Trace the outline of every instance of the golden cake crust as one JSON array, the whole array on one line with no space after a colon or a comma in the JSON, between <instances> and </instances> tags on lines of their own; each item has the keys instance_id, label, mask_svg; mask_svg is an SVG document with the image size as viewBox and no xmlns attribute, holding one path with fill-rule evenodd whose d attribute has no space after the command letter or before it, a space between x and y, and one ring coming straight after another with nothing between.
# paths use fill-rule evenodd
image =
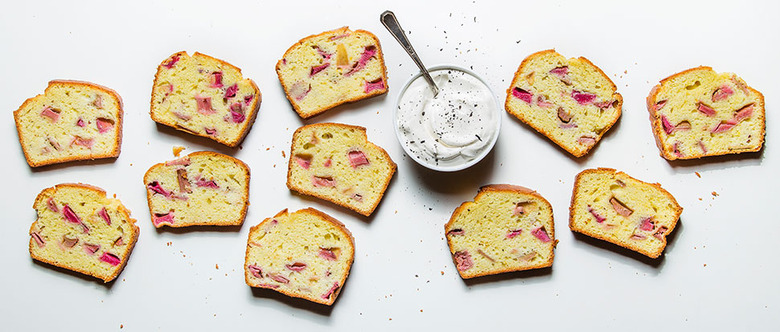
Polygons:
<instances>
[{"instance_id":1,"label":"golden cake crust","mask_svg":"<svg viewBox=\"0 0 780 332\"><path fill-rule=\"evenodd\" d=\"M327 214L316 209L309 207L292 213L305 213L314 215L336 227L345 238L349 239L353 254L348 257L347 262L348 267L344 275L340 278L339 283L340 287L336 291L335 295L326 300L316 296L308 297L292 293L282 288L273 290L284 294L288 296L302 298L313 302L330 306L334 303L340 293L351 270L351 267L354 261L354 238L352 234L343 223ZM249 239L251 239L251 234L255 233L262 228L265 224L270 222L276 218L282 217L290 215L288 209L284 209L272 217L264 219L261 223L250 228ZM250 246L248 242L245 254L245 266L249 265ZM248 273L245 273L245 283L252 287L259 287L250 280Z\"/></svg>"},{"instance_id":2,"label":"golden cake crust","mask_svg":"<svg viewBox=\"0 0 780 332\"><path fill-rule=\"evenodd\" d=\"M451 238L445 234L452 228L453 224L462 212L487 194L495 192L518 193L531 196L535 198L544 205L552 212L552 207L548 201L534 190L522 186L506 184L492 184L481 187L474 199L463 203L455 209L449 220L444 226L445 237L447 238L447 243L451 253L451 257L454 265L459 265L456 259ZM509 267L502 269L473 273L458 270L461 278L467 279L490 275L543 268L552 266L554 259L554 249L557 245L558 241L555 236L554 216L551 212L550 219L550 228L546 229L553 242L553 249L548 260L540 262L538 264L517 268L513 268Z\"/></svg>"},{"instance_id":3,"label":"golden cake crust","mask_svg":"<svg viewBox=\"0 0 780 332\"><path fill-rule=\"evenodd\" d=\"M348 26L308 36L301 39L286 50L282 58L277 62L276 67L277 76L285 93L286 97L298 115L303 119L307 119L322 113L343 104L349 103L365 99L387 93L388 88L387 86L388 78L381 45L378 38L372 33L368 31L360 29L354 30L350 30ZM283 64L283 59L287 57L292 51L309 40L334 33L349 33L349 32L366 35L373 39L374 43L377 47L377 58L381 64L382 70L382 78L385 83L385 88L374 90L366 94L343 100L309 112L304 112L293 99L290 92L291 86L287 86L282 76L281 67Z\"/></svg>"},{"instance_id":4,"label":"golden cake crust","mask_svg":"<svg viewBox=\"0 0 780 332\"><path fill-rule=\"evenodd\" d=\"M660 155L667 160L688 159L696 159L709 156L713 156L733 154L738 154L746 152L756 152L762 149L766 131L765 122L765 103L763 94L757 90L749 86L737 76L732 74L732 79L738 82L744 88L757 95L760 113L763 118L760 133L760 143L751 148L735 149L728 151L717 151L710 153L704 153L689 155L681 157L675 155L672 151L671 147L664 146L662 135L663 128L660 117L657 114L656 106L657 100L657 95L664 85L677 78L699 71L709 71L715 73L714 69L708 66L697 66L699 67L690 68L665 78L652 88L646 99L646 106L648 111L651 124L651 129Z\"/></svg>"},{"instance_id":5,"label":"golden cake crust","mask_svg":"<svg viewBox=\"0 0 780 332\"><path fill-rule=\"evenodd\" d=\"M103 278L87 270L80 267L65 265L38 255L34 250L35 242L33 238L30 239L28 247L31 257L35 260L48 264L94 277L102 280L106 283L115 279L123 270L129 260L130 256L139 236L139 228L136 224L136 220L130 217L130 211L120 203L117 210L124 215L125 219L133 225L127 244L126 249L123 253L124 260L116 267L115 273ZM32 206L34 209L44 200L52 196L55 192L61 188L75 188L93 191L105 198L106 192L102 189L96 186L79 183L63 183L45 189L38 194ZM37 220L31 225L29 233L31 234L36 230Z\"/></svg>"},{"instance_id":6,"label":"golden cake crust","mask_svg":"<svg viewBox=\"0 0 780 332\"><path fill-rule=\"evenodd\" d=\"M557 138L553 133L543 128L539 125L525 118L523 114L510 108L509 104L513 97L512 91L523 78L521 74L527 70L533 60L540 57L551 55L558 56L562 56L553 49L536 52L526 57L521 63L515 73L512 81L506 92L507 96L505 100L505 110L515 117L552 141L561 148L576 157L580 157L585 155L591 151L596 146L603 136L618 120L622 113L623 98L621 94L616 92L618 88L611 79L604 73L602 69L594 64L588 59L584 57L578 57L577 59L587 64L597 71L610 85L610 87L613 92L612 96L616 101L614 107L617 113L615 117L607 123L603 129L601 134L596 137L596 142L587 149L580 151ZM570 61L576 58L570 58L566 61Z\"/></svg>"},{"instance_id":7,"label":"golden cake crust","mask_svg":"<svg viewBox=\"0 0 780 332\"><path fill-rule=\"evenodd\" d=\"M665 248L667 243L667 236L673 232L675 228L683 209L677 202L675 198L658 183L650 183L639 180L632 177L623 172L610 168L598 168L596 169L587 169L579 173L576 177L569 210L569 226L572 231L576 232L598 239L615 244L621 247L638 252L651 258L655 258L659 257ZM621 176L627 177L644 185L651 186L670 200L674 205L674 220L660 238L664 244L654 251L650 251L638 245L632 245L626 241L616 242L600 234L575 226L574 221L576 212L575 208L575 204L578 199L582 197L579 184L582 178L590 174L596 174L599 173L609 173L614 175L614 177Z\"/></svg>"},{"instance_id":8,"label":"golden cake crust","mask_svg":"<svg viewBox=\"0 0 780 332\"><path fill-rule=\"evenodd\" d=\"M291 182L292 176L292 169L295 162L294 157L295 139L292 140L288 165L287 182L286 182L288 189L307 195L319 198L328 201L359 213L365 216L370 216L382 200L391 180L397 169L397 165L392 160L387 152L382 148L369 141L367 135L365 127L335 123L320 123L303 126L297 129L293 136L296 137L302 131L308 128L326 128L330 127L351 128L357 129L361 134L366 146L376 148L383 156L385 160L389 163L391 170L387 176L382 181L383 184L381 192L375 204L365 209L358 209L355 207L332 199L326 195L317 193L302 187L297 187Z\"/></svg>"},{"instance_id":9,"label":"golden cake crust","mask_svg":"<svg viewBox=\"0 0 780 332\"><path fill-rule=\"evenodd\" d=\"M49 82L43 94L26 99L23 103L14 113L15 124L24 155L30 167L37 167L73 161L89 160L118 157L121 151L123 115L123 101L117 92L107 87L90 82L74 80L53 80ZM104 154L93 154L89 157L73 156L62 157L40 162L36 162L31 159L31 152L26 149L25 138L22 134L20 119L20 114L28 105L32 103L38 98L45 96L48 90L58 84L64 84L80 86L90 89L97 89L113 97L119 103L119 110L115 124L116 132L116 136L114 140L116 148Z\"/></svg>"},{"instance_id":10,"label":"golden cake crust","mask_svg":"<svg viewBox=\"0 0 780 332\"><path fill-rule=\"evenodd\" d=\"M210 226L235 226L243 224L246 217L249 204L249 196L250 170L249 166L239 159L226 155L209 151L201 151L191 153L184 157L178 158L179 159L197 157L211 157L228 160L233 163L237 164L243 171L244 180L247 184L242 193L242 198L245 203L240 212L240 217L236 220L221 220L209 223L196 223L192 222L186 223L164 223L165 226L177 228L180 227L186 227L199 225ZM162 162L154 165L148 169L143 178L144 186L151 181L150 176L157 168L166 166L166 162ZM152 195L147 191L147 206L149 207L150 217L154 215L152 207ZM158 225L154 227L160 228L164 225Z\"/></svg>"},{"instance_id":11,"label":"golden cake crust","mask_svg":"<svg viewBox=\"0 0 780 332\"><path fill-rule=\"evenodd\" d=\"M190 57L186 51L180 51L169 56L158 65L154 80L150 103L150 117L156 122L173 128L177 130L189 133L198 136L208 138L230 147L236 147L242 142L252 127L257 116L262 99L262 95L256 83L251 79L243 76L240 68L220 59L195 51L191 57L202 57L219 63L223 66L233 69L252 87L255 96L248 108L244 125L239 136L235 139L231 139L225 138L220 135L212 136L203 133L195 132L179 125L175 122L170 122L154 114L155 105L154 101L155 97L155 91L154 87L156 87L161 74L165 70L164 65L167 60L175 56L180 56Z\"/></svg>"}]
</instances>

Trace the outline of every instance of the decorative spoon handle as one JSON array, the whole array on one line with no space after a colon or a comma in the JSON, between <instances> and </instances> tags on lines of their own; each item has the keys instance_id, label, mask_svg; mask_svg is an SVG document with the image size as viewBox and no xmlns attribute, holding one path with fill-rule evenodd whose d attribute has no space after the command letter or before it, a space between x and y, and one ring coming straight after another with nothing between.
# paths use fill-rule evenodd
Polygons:
<instances>
[{"instance_id":1,"label":"decorative spoon handle","mask_svg":"<svg viewBox=\"0 0 780 332\"><path fill-rule=\"evenodd\" d=\"M438 96L439 90L426 68L415 51L412 45L407 38L403 30L392 11L387 10L380 15L380 20L382 23L409 55L421 71L425 79L428 83L433 92L434 97Z\"/></svg>"}]
</instances>

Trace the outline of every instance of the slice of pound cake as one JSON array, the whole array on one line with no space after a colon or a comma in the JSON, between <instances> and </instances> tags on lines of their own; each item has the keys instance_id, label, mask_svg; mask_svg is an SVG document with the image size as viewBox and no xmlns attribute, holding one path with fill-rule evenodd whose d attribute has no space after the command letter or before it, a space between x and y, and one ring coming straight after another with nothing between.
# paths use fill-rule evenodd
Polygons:
<instances>
[{"instance_id":1,"label":"slice of pound cake","mask_svg":"<svg viewBox=\"0 0 780 332\"><path fill-rule=\"evenodd\" d=\"M290 190L327 200L367 216L371 215L379 203L396 169L396 165L385 150L367 141L366 129L362 127L332 123L321 123L304 126L296 130L293 136L288 170L287 185Z\"/></svg>"},{"instance_id":2,"label":"slice of pound cake","mask_svg":"<svg viewBox=\"0 0 780 332\"><path fill-rule=\"evenodd\" d=\"M367 31L361 30L352 31L347 27L338 29L307 37L301 40L286 51L282 59L278 61L276 68L279 79L288 99L300 117L307 118L319 114L339 105L387 93L387 78L385 65L379 41L376 36Z\"/></svg>"},{"instance_id":3,"label":"slice of pound cake","mask_svg":"<svg viewBox=\"0 0 780 332\"><path fill-rule=\"evenodd\" d=\"M114 280L125 266L138 238L139 230L127 209L116 199L108 198L103 190L93 186L81 184L61 184L43 190L37 197L32 207L37 211L37 218L30 228L29 250L33 259L59 267L99 278L106 282Z\"/></svg>"},{"instance_id":4,"label":"slice of pound cake","mask_svg":"<svg viewBox=\"0 0 780 332\"><path fill-rule=\"evenodd\" d=\"M765 133L765 108L763 95L746 84L742 79L731 73L717 73L709 67L703 66L686 70L664 79L652 89L647 99L647 106L650 116L653 132L662 157L669 160L682 159L693 159L710 156L760 151L763 145Z\"/></svg>"},{"instance_id":5,"label":"slice of pound cake","mask_svg":"<svg viewBox=\"0 0 780 332\"><path fill-rule=\"evenodd\" d=\"M197 52L190 56L184 51L174 54L163 61L158 67L154 82L151 103L151 118L158 123L199 136L205 137L231 147L237 146L244 138L255 120L261 101L261 95L257 86L251 79L244 79L239 68L221 60Z\"/></svg>"},{"instance_id":6,"label":"slice of pound cake","mask_svg":"<svg viewBox=\"0 0 780 332\"><path fill-rule=\"evenodd\" d=\"M248 286L271 289L289 296L301 298L314 302L327 305L333 304L340 292L349 273L354 257L354 241L351 234L342 223L324 213L312 208L307 208L290 214L285 209L272 218L268 218L250 229L245 257L245 279Z\"/></svg>"},{"instance_id":7,"label":"slice of pound cake","mask_svg":"<svg viewBox=\"0 0 780 332\"><path fill-rule=\"evenodd\" d=\"M666 236L673 231L683 209L678 204L674 197L659 185L642 182L614 169L600 168L585 170L576 176L570 211L570 227L572 231L610 242L656 259L662 252L667 244Z\"/></svg>"},{"instance_id":8,"label":"slice of pound cake","mask_svg":"<svg viewBox=\"0 0 780 332\"><path fill-rule=\"evenodd\" d=\"M523 187L511 185L488 185L480 189L473 202L465 202L456 209L445 227L445 233L456 268L463 279L495 274L548 267L552 265L554 256L554 249L556 245L552 207L547 200L534 191Z\"/></svg>"},{"instance_id":9,"label":"slice of pound cake","mask_svg":"<svg viewBox=\"0 0 780 332\"><path fill-rule=\"evenodd\" d=\"M507 92L505 107L506 111L548 138L576 157L581 157L590 151L621 115L622 103L622 96L616 92L616 86L603 71L584 57L567 59L553 50L547 50L532 54L522 61Z\"/></svg>"},{"instance_id":10,"label":"slice of pound cake","mask_svg":"<svg viewBox=\"0 0 780 332\"><path fill-rule=\"evenodd\" d=\"M21 145L28 164L32 167L42 166L70 161L118 157L120 153L123 111L121 98L116 92L108 88L87 82L56 80L50 82L44 93L26 100L14 114L15 121Z\"/></svg>"},{"instance_id":11,"label":"slice of pound cake","mask_svg":"<svg viewBox=\"0 0 780 332\"><path fill-rule=\"evenodd\" d=\"M152 221L155 227L161 227L165 225L172 227L181 227L199 225L230 226L241 225L245 219L248 203L250 172L249 167L238 159L222 154L204 151L192 153L182 158L154 165L145 173L144 180L147 190L147 198Z\"/></svg>"}]
</instances>

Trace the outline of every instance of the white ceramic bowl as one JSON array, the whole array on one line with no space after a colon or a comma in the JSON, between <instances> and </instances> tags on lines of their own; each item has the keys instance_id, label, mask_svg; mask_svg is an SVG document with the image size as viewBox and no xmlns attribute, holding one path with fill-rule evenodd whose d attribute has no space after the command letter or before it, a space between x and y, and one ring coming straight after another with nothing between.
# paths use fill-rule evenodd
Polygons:
<instances>
[{"instance_id":1,"label":"white ceramic bowl","mask_svg":"<svg viewBox=\"0 0 780 332\"><path fill-rule=\"evenodd\" d=\"M412 83L418 80L425 81L420 72L407 81L398 97L395 104L394 117L394 126L397 138L402 147L408 156L420 165L435 171L450 172L459 171L471 167L483 159L492 150L499 135L501 126L502 110L494 92L490 87L479 75L468 69L454 65L438 65L428 68L431 75L435 77L435 72L443 70L453 70L460 71L477 79L489 92L491 97L490 102L492 105L494 133L489 141L472 159L462 160L462 162L455 164L442 165L433 163L414 153L406 143L407 140L401 131L399 119L400 114L399 110L404 97Z\"/></svg>"}]
</instances>

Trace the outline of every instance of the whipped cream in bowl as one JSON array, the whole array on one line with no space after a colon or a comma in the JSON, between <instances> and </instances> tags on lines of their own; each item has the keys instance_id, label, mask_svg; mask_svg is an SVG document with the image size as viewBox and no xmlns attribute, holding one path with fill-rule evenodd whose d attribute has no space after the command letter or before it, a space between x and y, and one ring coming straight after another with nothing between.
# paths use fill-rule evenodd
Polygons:
<instances>
[{"instance_id":1,"label":"whipped cream in bowl","mask_svg":"<svg viewBox=\"0 0 780 332\"><path fill-rule=\"evenodd\" d=\"M488 85L473 71L453 65L429 67L430 74L440 91L436 98L420 73L411 78L404 87L398 99L395 114L395 128L397 137L405 152L419 164L433 170L449 172L466 169L480 161L491 151L498 137L501 124L501 115L499 105L495 95Z\"/></svg>"}]
</instances>

